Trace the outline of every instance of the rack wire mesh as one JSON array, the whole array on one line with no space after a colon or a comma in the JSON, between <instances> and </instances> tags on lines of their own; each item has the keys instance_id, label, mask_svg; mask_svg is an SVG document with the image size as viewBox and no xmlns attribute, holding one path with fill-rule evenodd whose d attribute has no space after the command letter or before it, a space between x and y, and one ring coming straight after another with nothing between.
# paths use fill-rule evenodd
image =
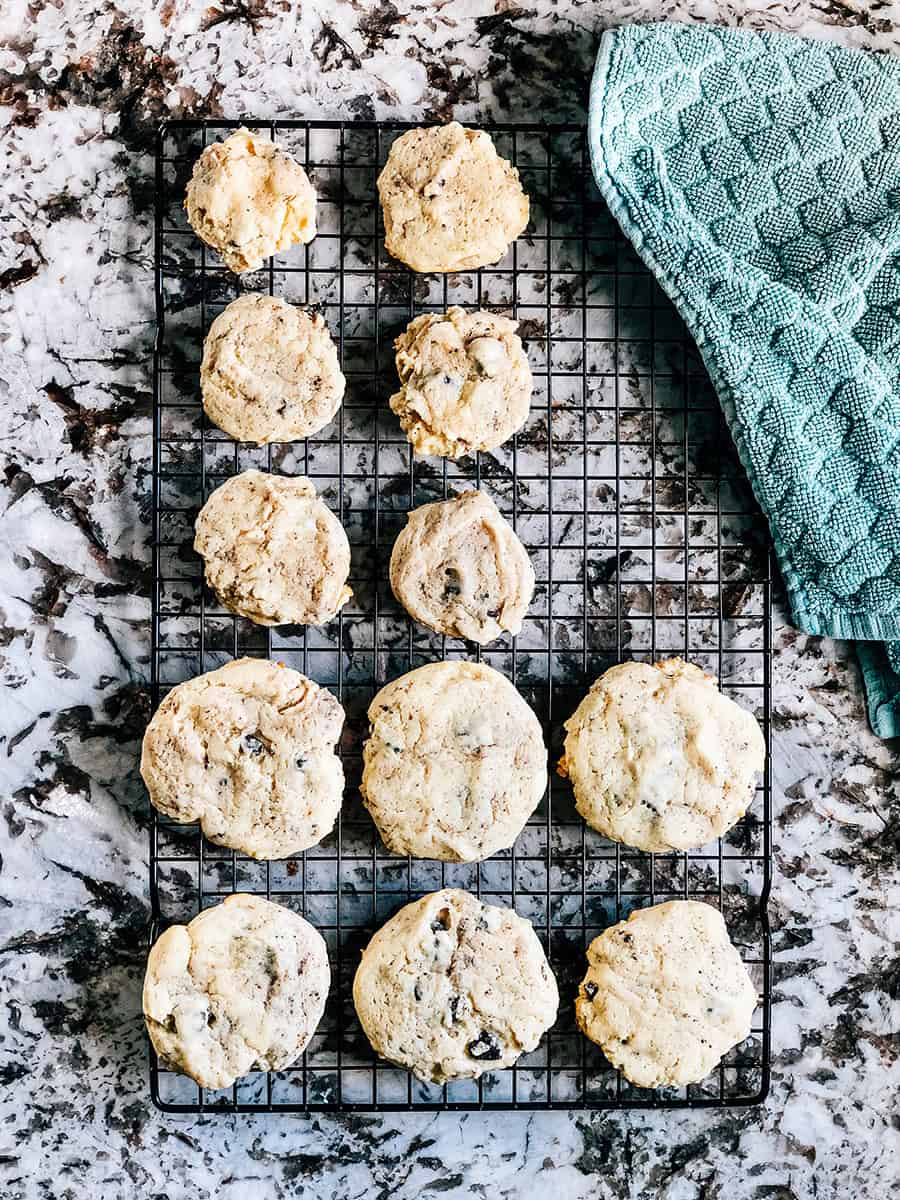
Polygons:
<instances>
[{"instance_id":1,"label":"rack wire mesh","mask_svg":"<svg viewBox=\"0 0 900 1200\"><path fill-rule=\"evenodd\" d=\"M260 863L205 841L197 830L154 814L151 835L152 935L238 890L256 892L303 913L326 937L334 977L324 1020L299 1063L285 1072L251 1074L223 1092L208 1092L149 1057L153 1102L167 1111L249 1111L720 1106L758 1103L769 1089L771 956L766 910L771 868L771 799L768 767L749 813L721 840L696 852L650 856L607 841L577 817L568 784L557 778L513 848L480 864L448 864L393 856L381 844L357 793L368 702L383 683L436 657L478 657L509 676L543 720L553 762L561 752L562 726L596 676L616 661L682 655L716 674L725 692L757 713L768 739L770 707L770 557L767 531L741 471L707 376L681 321L612 219L591 179L582 126L487 126L500 153L516 164L533 208L528 230L492 268L449 275L414 275L386 254L374 180L401 125L286 121L243 123L270 135L304 164L319 194L318 237L238 279L192 234L182 211L185 184L202 146L228 135L239 123L175 121L161 128L157 144L155 242L157 333L154 367L152 682L156 701L174 684L242 655L275 657L336 691L348 715L341 747L348 787L338 829L318 846L290 860ZM528 916L543 940L561 989L560 1017L538 1048L511 1068L439 1088L375 1058L355 1018L350 987L361 950L374 930L408 900L440 886L461 886ZM761 995L751 1035L700 1085L652 1090L632 1087L575 1027L573 1003L588 941L636 907L678 897L702 899L720 908ZM191 550L194 517L210 491L228 476L250 467L309 476L345 525L351 545L353 599L327 627L264 629L223 609L203 586L201 563ZM395 386L392 341L414 315L455 304L509 313L518 318L536 382L529 421L505 447L458 461L415 460L386 399ZM309 441L261 448L233 442L202 417L198 375L204 333L223 306L246 290L268 292L322 312L338 345L347 384L345 402L331 425ZM491 494L530 552L539 582L522 633L482 649L425 631L400 609L386 580L391 545L410 508L475 485Z\"/></svg>"}]
</instances>

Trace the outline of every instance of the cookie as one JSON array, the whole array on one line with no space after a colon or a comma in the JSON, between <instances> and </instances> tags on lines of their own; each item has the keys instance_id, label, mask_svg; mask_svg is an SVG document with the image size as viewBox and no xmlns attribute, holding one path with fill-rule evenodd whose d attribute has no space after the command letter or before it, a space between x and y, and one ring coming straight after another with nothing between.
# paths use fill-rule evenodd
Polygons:
<instances>
[{"instance_id":1,"label":"cookie","mask_svg":"<svg viewBox=\"0 0 900 1200\"><path fill-rule=\"evenodd\" d=\"M211 494L196 520L194 550L204 558L205 580L225 607L261 625L272 626L287 623L321 625L331 619L353 594L346 584L350 563L349 543L340 522L317 496L313 483L305 477L278 476L255 470L248 470L227 480Z\"/></svg>"},{"instance_id":2,"label":"cookie","mask_svg":"<svg viewBox=\"0 0 900 1200\"><path fill-rule=\"evenodd\" d=\"M200 1086L211 1089L225 1088L252 1070L281 1070L295 1061L308 1044L323 1014L331 977L324 939L305 919L288 909L256 895L236 894L194 918L188 925L172 925L156 941L149 954L143 989L143 1008L147 1029L156 1052L165 1063L193 1078Z\"/></svg>"},{"instance_id":3,"label":"cookie","mask_svg":"<svg viewBox=\"0 0 900 1200\"><path fill-rule=\"evenodd\" d=\"M443 314L425 314L415 318L395 341L397 369L402 388L388 400L416 453L453 458L495 448L510 438L524 424L529 412L533 377L513 320L487 312L467 312L455 305Z\"/></svg>"},{"instance_id":4,"label":"cookie","mask_svg":"<svg viewBox=\"0 0 900 1200\"><path fill-rule=\"evenodd\" d=\"M375 934L364 951L354 980L353 999L362 1027L377 1054L412 1071L419 1079L439 1084L454 1079L475 1078L487 1071L505 1068L536 1047L543 1033L554 1023L558 1006L558 988L532 924L511 910L487 905L463 890L444 889L405 906Z\"/></svg>"},{"instance_id":5,"label":"cookie","mask_svg":"<svg viewBox=\"0 0 900 1200\"><path fill-rule=\"evenodd\" d=\"M417 272L452 272L476 268L497 262L529 223L529 203L514 166L498 155L489 135L452 122L443 126L410 130L395 140L377 182L384 217L386 250Z\"/></svg>"},{"instance_id":6,"label":"cookie","mask_svg":"<svg viewBox=\"0 0 900 1200\"><path fill-rule=\"evenodd\" d=\"M191 226L205 243L218 251L227 267L236 274L258 269L265 259L298 243L308 243L315 235L316 194L304 170L289 154L276 147L269 137L241 128L224 140L207 146L198 157L186 190L185 209Z\"/></svg>"},{"instance_id":7,"label":"cookie","mask_svg":"<svg viewBox=\"0 0 900 1200\"><path fill-rule=\"evenodd\" d=\"M696 667L677 658L654 664L630 662L613 667L600 677L565 726L567 734L559 772L573 782L577 808L588 824L607 837L648 852L695 849L706 845L737 823L753 800L756 776L765 766L765 739L754 716L718 691L715 680Z\"/></svg>"},{"instance_id":8,"label":"cookie","mask_svg":"<svg viewBox=\"0 0 900 1200\"><path fill-rule=\"evenodd\" d=\"M426 504L410 512L407 524L395 542L390 561L390 582L394 595L415 620L440 634L471 640L483 646L506 633L518 634L534 591L535 575L526 550L491 498L480 491L468 491L453 499Z\"/></svg>"},{"instance_id":9,"label":"cookie","mask_svg":"<svg viewBox=\"0 0 900 1200\"><path fill-rule=\"evenodd\" d=\"M427 664L391 682L374 697L368 711L372 734L364 746L364 769L360 787L367 807L388 849L394 853L451 861L477 861L512 845L542 797L547 783L546 754L539 720L512 684L503 675L484 664L455 660Z\"/></svg>"},{"instance_id":10,"label":"cookie","mask_svg":"<svg viewBox=\"0 0 900 1200\"><path fill-rule=\"evenodd\" d=\"M714 1069L724 1054L750 1034L757 993L746 969L729 938L723 918L717 910L701 902L676 900L636 911L595 938L587 951L588 969L576 1001L576 1019L583 1032L631 1082L643 1088L699 1082Z\"/></svg>"},{"instance_id":11,"label":"cookie","mask_svg":"<svg viewBox=\"0 0 900 1200\"><path fill-rule=\"evenodd\" d=\"M201 376L203 408L212 421L236 440L260 444L298 440L318 432L331 421L340 406L346 388L335 347L322 316L309 313L278 298L262 294L246 294L231 302L214 320L204 342Z\"/></svg>"},{"instance_id":12,"label":"cookie","mask_svg":"<svg viewBox=\"0 0 900 1200\"><path fill-rule=\"evenodd\" d=\"M243 658L174 687L165 697L148 725L143 741L141 773L154 806L171 819L186 823L199 821L206 838L259 860L287 857L318 843L332 828L340 811L344 779L341 761L333 749L340 738L344 720L342 706L330 692L291 668L262 659Z\"/></svg>"}]
</instances>

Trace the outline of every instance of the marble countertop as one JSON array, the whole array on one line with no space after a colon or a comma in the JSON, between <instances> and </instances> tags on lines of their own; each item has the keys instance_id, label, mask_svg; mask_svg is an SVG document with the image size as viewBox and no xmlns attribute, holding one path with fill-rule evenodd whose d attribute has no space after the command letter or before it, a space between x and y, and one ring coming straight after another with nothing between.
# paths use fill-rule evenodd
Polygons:
<instances>
[{"instance_id":1,"label":"marble countertop","mask_svg":"<svg viewBox=\"0 0 900 1200\"><path fill-rule=\"evenodd\" d=\"M898 5L852 0L732 3L433 0L224 0L205 6L179 0L7 0L0 11L0 73L5 181L0 223L0 368L2 479L0 658L2 670L0 937L0 1196L11 1198L164 1197L530 1197L547 1188L563 1200L610 1196L790 1200L885 1197L900 1174L898 1029L900 808L896 752L867 729L857 666L848 646L799 635L778 616L774 702L775 880L771 904L775 951L773 1087L760 1109L680 1113L363 1115L347 1117L170 1117L153 1110L147 1092L140 991L148 916L146 802L137 770L147 669L149 549L152 130L165 115L451 118L581 119L599 34L606 24L666 17L784 29L900 54Z\"/></svg>"}]
</instances>

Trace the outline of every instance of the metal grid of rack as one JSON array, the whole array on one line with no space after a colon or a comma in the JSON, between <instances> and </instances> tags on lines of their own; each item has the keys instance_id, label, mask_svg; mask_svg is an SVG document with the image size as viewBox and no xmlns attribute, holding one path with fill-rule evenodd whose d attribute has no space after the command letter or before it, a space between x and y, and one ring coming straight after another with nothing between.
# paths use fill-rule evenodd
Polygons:
<instances>
[{"instance_id":1,"label":"metal grid of rack","mask_svg":"<svg viewBox=\"0 0 900 1200\"><path fill-rule=\"evenodd\" d=\"M158 336L154 358L153 593L152 667L155 701L172 685L242 655L275 657L336 691L348 715L341 750L348 782L343 812L334 834L295 859L260 864L205 841L194 826L179 826L154 813L151 851L153 934L240 889L265 895L304 914L326 937L334 976L324 1021L298 1064L283 1072L250 1075L225 1092L206 1092L150 1057L154 1103L169 1111L249 1111L720 1106L758 1103L769 1088L771 957L766 911L771 868L771 800L768 768L748 815L720 841L696 852L652 856L609 842L578 818L568 784L553 776L549 792L512 849L480 864L447 864L392 856L380 842L357 793L368 703L378 688L397 675L438 657L478 657L509 676L544 722L552 762L561 753L562 725L596 676L618 660L682 655L716 674L725 692L756 712L768 736L770 695L770 557L767 531L741 471L707 376L683 324L617 227L593 185L581 126L489 126L499 152L516 164L533 207L529 228L493 268L450 275L415 275L385 254L375 180L401 125L285 121L244 123L269 134L303 163L319 194L318 237L238 279L192 234L182 211L184 187L201 147L237 128L237 121L172 122L161 129L157 145L155 251ZM374 1058L354 1015L350 986L359 955L372 932L409 899L445 885L465 887L490 902L513 906L536 925L561 988L560 1017L538 1048L509 1069L438 1087ZM678 897L702 899L720 908L761 995L752 1033L703 1084L649 1091L629 1085L575 1027L573 1003L587 944L597 933L638 906ZM221 608L203 585L201 563L191 550L194 517L210 491L230 475L250 467L308 476L345 525L351 545L353 599L327 627L264 629ZM416 460L386 402L395 384L392 343L413 315L455 304L501 311L517 317L536 381L529 420L517 436L500 449L458 461ZM322 312L339 347L348 392L334 423L306 442L258 447L233 442L202 417L198 379L203 336L222 307L246 290L269 292ZM409 509L473 486L486 490L515 526L531 556L539 583L522 633L481 649L418 628L397 605L386 579L390 549Z\"/></svg>"}]
</instances>

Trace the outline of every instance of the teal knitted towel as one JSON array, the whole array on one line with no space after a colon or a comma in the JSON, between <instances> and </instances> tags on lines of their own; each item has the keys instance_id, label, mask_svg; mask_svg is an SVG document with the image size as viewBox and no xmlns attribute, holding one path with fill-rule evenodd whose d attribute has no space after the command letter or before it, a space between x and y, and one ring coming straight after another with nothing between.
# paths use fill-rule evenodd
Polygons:
<instances>
[{"instance_id":1,"label":"teal knitted towel","mask_svg":"<svg viewBox=\"0 0 900 1200\"><path fill-rule=\"evenodd\" d=\"M768 519L796 624L807 632L878 642L900 639L900 61L786 35L710 27L663 24L621 28L604 34L592 85L589 136L594 175L614 215L676 305L700 348L755 494ZM872 645L861 649L872 723L882 737L900 734L900 655L897 648Z\"/></svg>"}]
</instances>

